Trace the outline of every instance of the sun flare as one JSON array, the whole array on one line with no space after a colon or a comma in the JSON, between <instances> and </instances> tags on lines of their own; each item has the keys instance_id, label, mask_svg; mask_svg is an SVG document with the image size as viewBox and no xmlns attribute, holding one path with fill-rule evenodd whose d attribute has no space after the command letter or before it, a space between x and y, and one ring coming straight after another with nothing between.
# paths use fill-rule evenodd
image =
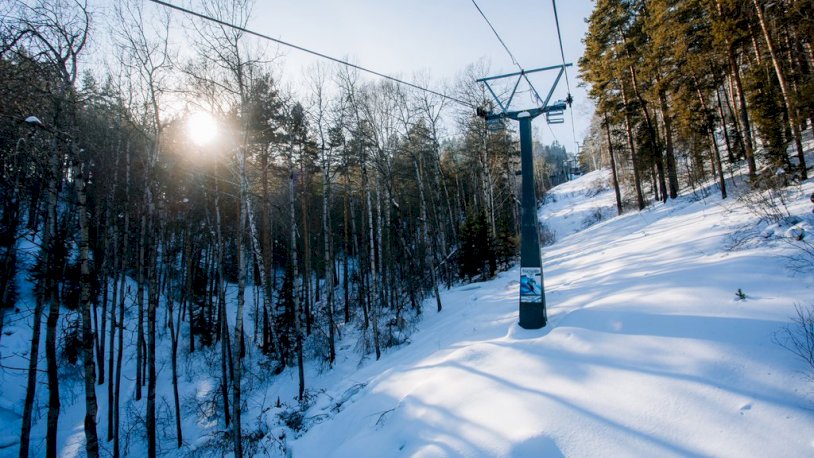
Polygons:
<instances>
[{"instance_id":1,"label":"sun flare","mask_svg":"<svg viewBox=\"0 0 814 458\"><path fill-rule=\"evenodd\" d=\"M200 111L191 114L187 121L187 133L189 137L196 145L201 146L209 144L217 137L218 131L218 126L214 117L208 112Z\"/></svg>"}]
</instances>

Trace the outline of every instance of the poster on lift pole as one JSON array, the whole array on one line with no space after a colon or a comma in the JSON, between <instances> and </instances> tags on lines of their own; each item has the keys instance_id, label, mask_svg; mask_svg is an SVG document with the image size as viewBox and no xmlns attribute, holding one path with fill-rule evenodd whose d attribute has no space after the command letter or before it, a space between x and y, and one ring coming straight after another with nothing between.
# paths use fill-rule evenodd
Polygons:
<instances>
[{"instance_id":1,"label":"poster on lift pole","mask_svg":"<svg viewBox=\"0 0 814 458\"><path fill-rule=\"evenodd\" d=\"M542 303L543 298L542 287L542 268L538 267L521 267L520 290L520 301L527 303Z\"/></svg>"}]
</instances>

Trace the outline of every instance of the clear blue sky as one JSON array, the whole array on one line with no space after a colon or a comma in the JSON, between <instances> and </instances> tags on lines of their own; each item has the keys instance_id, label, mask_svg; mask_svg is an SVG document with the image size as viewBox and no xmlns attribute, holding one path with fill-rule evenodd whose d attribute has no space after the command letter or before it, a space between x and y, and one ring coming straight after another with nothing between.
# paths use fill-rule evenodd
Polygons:
<instances>
[{"instance_id":1,"label":"clear blue sky","mask_svg":"<svg viewBox=\"0 0 814 458\"><path fill-rule=\"evenodd\" d=\"M409 77L417 71L428 71L433 79L451 79L467 65L485 56L491 63L493 73L516 71L509 57L470 0L262 0L257 2L249 28L339 58L347 57L359 64L387 74ZM551 0L478 0L478 4L491 21L521 65L526 68L560 64L561 60ZM582 39L587 29L586 19L593 7L593 2L586 0L560 0L557 4L566 58L575 65L570 71L572 93L575 98L574 113L577 141L581 139L588 126L593 108L584 91L578 87L576 62L582 54ZM552 142L554 135L572 153L575 149L572 139L570 117L566 115L566 123L549 129L540 118L534 122L545 143ZM295 50L282 48L285 80L296 81L303 68L316 59ZM538 90L546 91L550 82L545 77L534 80ZM554 98L565 98L566 91L564 79Z\"/></svg>"}]
</instances>

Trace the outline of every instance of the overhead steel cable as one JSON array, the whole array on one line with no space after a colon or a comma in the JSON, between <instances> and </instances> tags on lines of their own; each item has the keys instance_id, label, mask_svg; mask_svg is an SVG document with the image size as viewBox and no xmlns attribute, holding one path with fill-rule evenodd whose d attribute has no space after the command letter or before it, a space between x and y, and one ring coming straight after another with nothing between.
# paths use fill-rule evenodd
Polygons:
<instances>
[{"instance_id":1,"label":"overhead steel cable","mask_svg":"<svg viewBox=\"0 0 814 458\"><path fill-rule=\"evenodd\" d=\"M472 109L477 109L475 105L455 97L405 81L383 73L337 58L260 33L192 10L160 0L149 0L149 1L186 14L236 30L306 53L340 64L392 81L396 83L436 95Z\"/></svg>"},{"instance_id":2,"label":"overhead steel cable","mask_svg":"<svg viewBox=\"0 0 814 458\"><path fill-rule=\"evenodd\" d=\"M552 0L553 9L561 54L563 65L565 65L566 59L565 61L564 49L556 4L556 0ZM566 85L568 93L566 101L569 107L572 107L573 97L570 91L570 83L567 68L565 68ZM572 131L572 138L575 144L578 145L576 140L574 119L573 112L573 108L569 112L571 121Z\"/></svg>"},{"instance_id":3,"label":"overhead steel cable","mask_svg":"<svg viewBox=\"0 0 814 458\"><path fill-rule=\"evenodd\" d=\"M565 64L565 59L563 43L561 33L556 4L556 0L552 0L553 9L558 37L561 54L563 65ZM566 80L566 84L568 91L569 98L571 96L570 91L570 84L567 70L566 68L565 74Z\"/></svg>"},{"instance_id":4,"label":"overhead steel cable","mask_svg":"<svg viewBox=\"0 0 814 458\"><path fill-rule=\"evenodd\" d=\"M475 0L471 0L473 4L476 8L482 17L489 26L492 31L511 59L514 65L516 65L522 73L523 69L501 37L494 27L491 22L485 14L481 9Z\"/></svg>"},{"instance_id":5,"label":"overhead steel cable","mask_svg":"<svg viewBox=\"0 0 814 458\"><path fill-rule=\"evenodd\" d=\"M479 6L475 0L471 0L473 4L492 31L509 56L515 66L517 66L520 71L521 76L527 83L538 103L542 105L544 102L525 72L525 69L520 64L497 31L491 22Z\"/></svg>"}]
</instances>

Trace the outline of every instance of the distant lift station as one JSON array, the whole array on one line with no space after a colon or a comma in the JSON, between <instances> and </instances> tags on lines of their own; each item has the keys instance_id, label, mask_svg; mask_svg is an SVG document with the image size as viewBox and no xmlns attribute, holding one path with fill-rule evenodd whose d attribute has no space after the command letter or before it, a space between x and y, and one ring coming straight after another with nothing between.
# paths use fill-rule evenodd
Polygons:
<instances>
[{"instance_id":1,"label":"distant lift station","mask_svg":"<svg viewBox=\"0 0 814 458\"><path fill-rule=\"evenodd\" d=\"M531 124L532 120L545 113L548 124L558 124L563 122L563 114L571 101L571 96L565 101L549 102L565 70L570 64L563 64L478 79L487 88L494 99L500 111L490 111L478 107L477 114L486 119L487 124L505 119L511 119L519 122L522 184L521 195L521 260L519 310L519 325L526 329L538 329L546 326L547 318L543 279L541 247L539 237L539 225L535 195ZM512 100L516 94L518 86L524 78L540 106L534 108L514 111L510 110ZM559 72L545 99L541 98L527 76L528 74L559 69ZM517 77L512 91L505 104L500 99L490 85L490 81Z\"/></svg>"}]
</instances>

